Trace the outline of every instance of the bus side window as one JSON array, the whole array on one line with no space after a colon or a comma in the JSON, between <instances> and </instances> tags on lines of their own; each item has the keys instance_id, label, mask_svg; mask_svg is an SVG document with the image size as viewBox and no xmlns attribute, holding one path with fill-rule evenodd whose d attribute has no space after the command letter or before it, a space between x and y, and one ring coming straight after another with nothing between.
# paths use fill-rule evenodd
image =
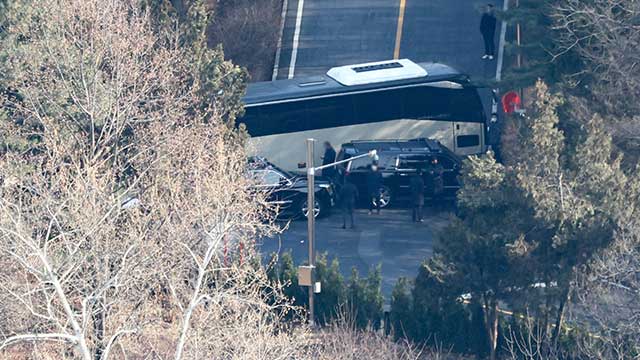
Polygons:
<instances>
[{"instance_id":1,"label":"bus side window","mask_svg":"<svg viewBox=\"0 0 640 360\"><path fill-rule=\"evenodd\" d=\"M338 96L336 97L318 99L307 101L306 104L308 120L313 128L326 128L342 126L353 123L354 121L354 114L353 101L350 96Z\"/></svg>"},{"instance_id":2,"label":"bus side window","mask_svg":"<svg viewBox=\"0 0 640 360\"><path fill-rule=\"evenodd\" d=\"M449 106L452 110L453 120L458 121L468 121L481 122L483 118L483 108L476 89L464 89L462 90L450 90L449 101L448 100ZM472 144L467 146L473 146Z\"/></svg>"},{"instance_id":3,"label":"bus side window","mask_svg":"<svg viewBox=\"0 0 640 360\"><path fill-rule=\"evenodd\" d=\"M411 119L420 119L449 120L451 117L452 110L448 105L448 98L447 89L436 88L424 86L409 88L403 90L404 95L403 97L405 112L405 117Z\"/></svg>"},{"instance_id":4,"label":"bus side window","mask_svg":"<svg viewBox=\"0 0 640 360\"><path fill-rule=\"evenodd\" d=\"M264 134L264 133L260 119L259 112L259 108L255 107L245 108L245 114L240 118L235 121L239 124L241 123L245 124L247 130L251 136L260 136Z\"/></svg>"},{"instance_id":5,"label":"bus side window","mask_svg":"<svg viewBox=\"0 0 640 360\"><path fill-rule=\"evenodd\" d=\"M264 106L262 110L262 115L261 117L263 130L265 134L291 133L294 132L304 131L309 129L309 125L305 106L299 102L289 102Z\"/></svg>"},{"instance_id":6,"label":"bus side window","mask_svg":"<svg viewBox=\"0 0 640 360\"><path fill-rule=\"evenodd\" d=\"M403 102L403 95L401 91L397 90L391 91L378 91L354 95L354 103L355 103L357 123L361 123L376 122L400 119L404 117Z\"/></svg>"},{"instance_id":7,"label":"bus side window","mask_svg":"<svg viewBox=\"0 0 640 360\"><path fill-rule=\"evenodd\" d=\"M479 135L459 135L461 136L457 136L456 140L457 146L458 148L479 146L480 144L480 139Z\"/></svg>"}]
</instances>

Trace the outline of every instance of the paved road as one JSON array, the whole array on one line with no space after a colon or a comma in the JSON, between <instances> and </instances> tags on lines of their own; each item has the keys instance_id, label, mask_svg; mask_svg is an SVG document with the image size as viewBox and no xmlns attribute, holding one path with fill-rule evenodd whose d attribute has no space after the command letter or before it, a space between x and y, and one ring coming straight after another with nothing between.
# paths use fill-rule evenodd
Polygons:
<instances>
[{"instance_id":1,"label":"paved road","mask_svg":"<svg viewBox=\"0 0 640 360\"><path fill-rule=\"evenodd\" d=\"M290 76L311 76L325 73L330 67L397 58L408 58L418 62L434 61L451 65L468 74L476 81L495 79L497 61L482 61L483 47L479 27L481 8L488 0L288 0L277 78L282 79ZM363 212L358 213L358 230L342 231L340 215L318 221L318 252L326 251L340 259L342 272L347 275L354 266L363 274L372 266L382 263L383 291L388 298L398 276L415 276L420 263L432 254L434 235L447 224L447 214L430 214L423 225L415 225L409 222L409 210L392 210L379 217L369 217ZM264 239L262 250L264 254L291 249L298 262L307 259L306 222L295 222L279 239ZM487 111L490 103L489 91L482 93ZM501 8L504 0L493 0L496 7ZM293 57L295 66L291 68Z\"/></svg>"},{"instance_id":2,"label":"paved road","mask_svg":"<svg viewBox=\"0 0 640 360\"><path fill-rule=\"evenodd\" d=\"M483 47L479 27L481 8L488 0L288 0L288 6L282 42L282 50L279 63L278 78L286 78L289 74L297 23L300 14L299 38L294 76L323 74L333 66L392 59L397 46L399 58L409 58L417 62L435 61L450 64L478 80L496 78L496 61L482 61ZM494 0L496 7L501 8L503 0ZM401 17L400 4L406 5ZM303 1L303 9L299 11L299 1ZM402 27L397 27L402 17ZM396 39L401 39L398 45Z\"/></svg>"},{"instance_id":3,"label":"paved road","mask_svg":"<svg viewBox=\"0 0 640 360\"><path fill-rule=\"evenodd\" d=\"M446 212L426 211L425 222L419 225L410 221L410 211L401 209L383 210L381 215L368 215L366 210L356 210L356 229L341 230L342 220L339 210L335 209L332 215L317 221L317 236L316 249L317 253L328 252L330 258L337 257L340 263L341 272L347 277L351 274L351 270L354 266L364 276L370 268L381 264L383 279L382 290L386 298L389 298L397 278L402 276L415 277L421 262L432 255L433 243L440 230L446 226L450 215ZM307 221L294 221L285 233L275 238L263 239L260 246L261 252L265 255L291 251L298 265L308 260Z\"/></svg>"},{"instance_id":4,"label":"paved road","mask_svg":"<svg viewBox=\"0 0 640 360\"><path fill-rule=\"evenodd\" d=\"M440 62L451 65L463 72L471 75L472 80L479 83L495 80L497 68L497 57L492 61L480 59L484 52L479 26L482 8L489 0L288 0L280 54L277 70L277 78L282 79L291 76L310 76L322 74L332 67L336 66L397 58L408 58L417 62ZM487 119L491 117L491 91L482 88L480 92ZM488 143L496 146L499 130L490 132ZM502 8L504 0L491 0L497 8ZM500 25L496 32L496 46L499 42ZM296 55L292 64L294 46ZM405 11L399 11L402 3Z\"/></svg>"}]
</instances>

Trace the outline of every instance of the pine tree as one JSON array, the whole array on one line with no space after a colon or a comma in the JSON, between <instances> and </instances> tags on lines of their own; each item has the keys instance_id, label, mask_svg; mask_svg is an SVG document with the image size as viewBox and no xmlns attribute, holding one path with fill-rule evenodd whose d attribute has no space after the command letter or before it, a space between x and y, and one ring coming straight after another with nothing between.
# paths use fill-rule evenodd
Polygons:
<instances>
[{"instance_id":1,"label":"pine tree","mask_svg":"<svg viewBox=\"0 0 640 360\"><path fill-rule=\"evenodd\" d=\"M381 292L381 280L380 265L369 271L367 278L360 277L356 268L352 268L352 273L347 286L347 310L355 326L361 329L371 326L375 329L379 328L382 314L383 298Z\"/></svg>"},{"instance_id":2,"label":"pine tree","mask_svg":"<svg viewBox=\"0 0 640 360\"><path fill-rule=\"evenodd\" d=\"M392 291L391 300L390 319L392 328L394 332L396 339L403 338L411 338L415 332L415 328L416 324L414 307L410 292L410 284L408 279L404 277L400 277L397 281Z\"/></svg>"},{"instance_id":3,"label":"pine tree","mask_svg":"<svg viewBox=\"0 0 640 360\"><path fill-rule=\"evenodd\" d=\"M463 166L461 176L463 186L458 195L458 203L461 218L456 220L441 234L441 240L435 250L436 256L426 263L425 267L433 277L446 286L450 296L470 295L473 306L480 306L483 313L482 317L487 349L490 359L496 359L498 347L500 314L498 310L498 303L502 301L510 302L518 297L518 289L525 288L534 281L533 272L527 270L532 266L529 258L531 249L525 240L525 235L534 221L534 213L527 198L523 196L515 171L496 162L492 153L484 157L470 157Z\"/></svg>"},{"instance_id":4,"label":"pine tree","mask_svg":"<svg viewBox=\"0 0 640 360\"><path fill-rule=\"evenodd\" d=\"M531 249L531 265L537 277L536 282L543 282L545 286L542 292L545 299L540 311L541 323L551 330L551 318L555 319L552 340L556 342L563 322L565 309L571 292L572 282L577 272L599 251L606 247L613 238L617 225L630 219L637 213L638 199L638 176L634 173L627 173L621 168L622 158L614 156L611 136L604 131L600 117L595 116L584 125L580 134L572 134L578 138L569 142L559 127L558 107L562 102L560 96L551 94L545 84L537 83L537 99L531 116L526 118L520 152L521 156L519 165L515 169L518 186L530 202L531 209L535 213L534 226L525 239L526 246ZM564 145L572 142L578 145L570 147Z\"/></svg>"},{"instance_id":5,"label":"pine tree","mask_svg":"<svg viewBox=\"0 0 640 360\"><path fill-rule=\"evenodd\" d=\"M322 290L320 294L316 297L315 308L317 321L321 324L326 324L338 317L341 305L345 302L346 292L344 280L339 268L339 262L336 257L329 263L327 252L318 256L316 263L316 279L321 282Z\"/></svg>"},{"instance_id":6,"label":"pine tree","mask_svg":"<svg viewBox=\"0 0 640 360\"><path fill-rule=\"evenodd\" d=\"M556 84L564 81L567 76L577 73L584 67L578 55L571 51L562 52L557 43L557 35L553 28L554 23L551 15L551 6L555 3L550 0L519 0L519 7L512 6L502 17L509 23L509 35L507 40L506 53L510 61L503 81L507 88L520 88L533 86L539 78L550 84ZM518 23L521 28L521 46L517 46L515 35L515 27ZM515 58L519 53L523 61L522 67L518 68L515 63Z\"/></svg>"}]
</instances>

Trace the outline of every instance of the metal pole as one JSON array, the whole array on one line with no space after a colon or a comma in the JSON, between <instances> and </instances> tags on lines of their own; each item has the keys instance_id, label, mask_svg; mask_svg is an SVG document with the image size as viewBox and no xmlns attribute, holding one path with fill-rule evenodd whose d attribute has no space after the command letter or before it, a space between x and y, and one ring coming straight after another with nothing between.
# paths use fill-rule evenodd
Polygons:
<instances>
[{"instance_id":1,"label":"metal pole","mask_svg":"<svg viewBox=\"0 0 640 360\"><path fill-rule=\"evenodd\" d=\"M314 324L314 304L315 270L315 217L315 186L314 151L315 139L307 139L307 173L308 189L307 208L308 230L308 248L309 264L311 268L312 279L311 284L308 290L309 300L309 323L312 327Z\"/></svg>"},{"instance_id":2,"label":"metal pole","mask_svg":"<svg viewBox=\"0 0 640 360\"><path fill-rule=\"evenodd\" d=\"M523 63L522 53L521 42L521 24L518 22L516 25L516 39L518 51L517 52L517 68L519 69L522 67ZM520 88L519 91L520 98L521 100L521 104L523 104L524 103L523 98L523 88ZM519 8L519 0L515 0L515 4L516 8Z\"/></svg>"}]
</instances>

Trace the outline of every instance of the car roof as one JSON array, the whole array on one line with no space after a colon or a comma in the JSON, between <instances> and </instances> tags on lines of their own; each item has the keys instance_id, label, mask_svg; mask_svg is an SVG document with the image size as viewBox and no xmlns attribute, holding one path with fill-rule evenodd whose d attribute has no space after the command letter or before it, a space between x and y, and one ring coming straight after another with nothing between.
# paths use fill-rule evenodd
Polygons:
<instances>
[{"instance_id":1,"label":"car roof","mask_svg":"<svg viewBox=\"0 0 640 360\"><path fill-rule=\"evenodd\" d=\"M437 83L445 81L449 81L464 84L468 83L469 77L447 65L436 63L420 63L416 65L426 70L427 75L408 79L385 81L384 86L380 83L359 84L350 86L345 86L327 74L310 77L303 77L284 80L258 82L249 84L243 100L247 107L255 106L259 104L311 97L329 95L347 92L355 92L404 85Z\"/></svg>"},{"instance_id":2,"label":"car roof","mask_svg":"<svg viewBox=\"0 0 640 360\"><path fill-rule=\"evenodd\" d=\"M363 140L353 141L341 145L343 149L349 149L351 153L365 153L375 149L379 152L392 152L396 153L401 152L432 153L438 153L443 152L444 146L440 144L437 140L422 138L421 139L403 140Z\"/></svg>"}]
</instances>

